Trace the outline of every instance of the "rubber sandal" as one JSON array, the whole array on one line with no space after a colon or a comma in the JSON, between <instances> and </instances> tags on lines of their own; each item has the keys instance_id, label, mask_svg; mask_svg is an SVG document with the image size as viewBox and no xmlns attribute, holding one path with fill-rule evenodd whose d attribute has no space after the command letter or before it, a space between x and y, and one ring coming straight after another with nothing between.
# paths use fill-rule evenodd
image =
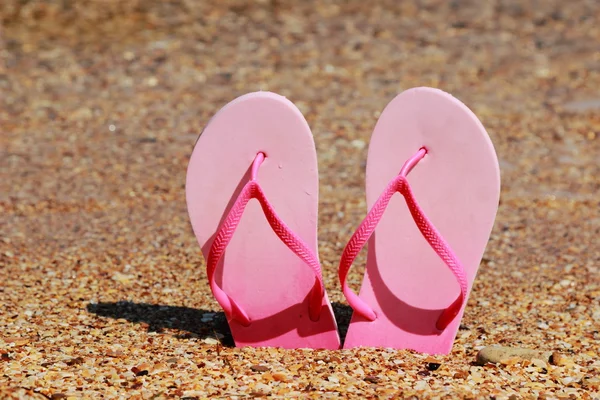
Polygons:
<instances>
[{"instance_id":1,"label":"rubber sandal","mask_svg":"<svg viewBox=\"0 0 600 400\"><path fill-rule=\"evenodd\" d=\"M343 348L364 346L409 349L431 354L448 354L451 350L478 267L490 236L499 203L500 185L499 165L493 145L482 124L466 106L447 93L431 88L413 88L398 95L385 109L375 127L369 147L366 175L366 193L369 212L346 246L340 261L339 276L344 294L354 311ZM364 279L358 297L347 285L348 270L359 252L368 240L368 253Z\"/></svg>"},{"instance_id":2,"label":"rubber sandal","mask_svg":"<svg viewBox=\"0 0 600 400\"><path fill-rule=\"evenodd\" d=\"M309 126L298 109L284 97L269 92L258 92L242 96L229 103L213 117L198 139L189 162L186 181L186 200L192 226L207 263L207 274L212 293L225 312L236 346L339 349L340 342L332 309L323 285L317 247L318 178L315 146Z\"/></svg>"}]
</instances>

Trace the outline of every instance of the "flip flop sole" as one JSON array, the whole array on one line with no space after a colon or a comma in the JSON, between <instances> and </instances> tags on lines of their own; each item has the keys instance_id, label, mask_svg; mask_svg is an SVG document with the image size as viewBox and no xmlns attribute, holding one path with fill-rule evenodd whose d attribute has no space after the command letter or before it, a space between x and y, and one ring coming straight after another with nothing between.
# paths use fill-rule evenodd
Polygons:
<instances>
[{"instance_id":1,"label":"flip flop sole","mask_svg":"<svg viewBox=\"0 0 600 400\"><path fill-rule=\"evenodd\" d=\"M282 220L317 254L318 175L315 147L311 132L302 114L290 101L281 96L266 92L258 92L242 96L228 104L213 117L197 141L188 168L186 184L186 198L192 226L203 253L207 258L215 236L233 203L250 177L250 167L260 151L267 156L258 172L258 181L272 206ZM246 311L252 322L249 326L244 326L235 320L228 321L237 346L259 346L293 348L315 348L338 349L340 344L335 320L327 295L323 297L320 319L314 323L308 316L308 296L315 282L315 274L295 254L283 244L270 227L258 201L250 200L215 272L215 280L218 286Z\"/></svg>"},{"instance_id":2,"label":"flip flop sole","mask_svg":"<svg viewBox=\"0 0 600 400\"><path fill-rule=\"evenodd\" d=\"M369 147L366 176L367 205L370 209L387 185L399 172L404 162L422 148L426 148L427 154L407 177L414 195L425 214L445 239L464 266L470 291L491 232L499 203L500 179L498 162L493 145L482 124L465 105L447 93L431 88L414 88L401 93L386 107L375 127ZM460 289L455 277L430 246L419 231L402 196L397 193L391 200L379 224L368 242L367 266L359 297L371 307L378 317L371 322L354 312L344 344L345 348L362 346L377 347L406 348L432 354L450 352L464 311L465 302L456 318L442 331L436 330L436 322L442 313L459 295Z\"/></svg>"}]
</instances>

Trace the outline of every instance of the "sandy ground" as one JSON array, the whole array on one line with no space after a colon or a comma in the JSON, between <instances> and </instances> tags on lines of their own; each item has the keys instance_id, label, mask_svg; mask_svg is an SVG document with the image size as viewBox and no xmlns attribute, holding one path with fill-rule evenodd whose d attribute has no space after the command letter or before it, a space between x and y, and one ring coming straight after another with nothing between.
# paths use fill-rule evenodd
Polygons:
<instances>
[{"instance_id":1,"label":"sandy ground","mask_svg":"<svg viewBox=\"0 0 600 400\"><path fill-rule=\"evenodd\" d=\"M414 398L600 398L600 246L597 239L600 232L600 6L597 1L458 1L246 2L144 1L33 1L3 0L0 4L0 212L0 398L205 398L209 397ZM237 95L261 89L284 94L300 107L315 134L320 172L320 251L325 281L343 332L350 316L336 277L336 264L346 241L365 213L364 168L369 138L380 111L399 91L416 86L434 86L452 93L474 110L488 130L500 158L503 187L498 217L451 355L437 358L442 366L433 372L423 355L408 351L377 349L326 351L234 348L223 316L208 289L203 259L188 222L184 194L185 168L197 136L212 114ZM500 364L474 365L477 350L494 344L555 352L566 358L560 363L512 360ZM349 279L356 290L363 272L361 260Z\"/></svg>"}]
</instances>

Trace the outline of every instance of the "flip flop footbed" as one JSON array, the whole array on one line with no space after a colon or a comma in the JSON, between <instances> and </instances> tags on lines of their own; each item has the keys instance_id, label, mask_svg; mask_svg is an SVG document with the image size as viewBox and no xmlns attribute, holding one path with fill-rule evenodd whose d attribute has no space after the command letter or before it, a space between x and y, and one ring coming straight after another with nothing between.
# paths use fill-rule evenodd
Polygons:
<instances>
[{"instance_id":1,"label":"flip flop footbed","mask_svg":"<svg viewBox=\"0 0 600 400\"><path fill-rule=\"evenodd\" d=\"M373 133L369 147L366 176L367 205L370 209L388 184L399 172L404 162L410 158L422 147L428 152L407 177L415 197L425 214L445 239L464 266L470 290L492 229L499 201L500 179L497 157L490 139L477 117L462 103L447 93L432 88L414 88L399 95L389 104L381 115ZM457 317L442 331L436 330L436 322L443 310L455 300L460 292L459 285L450 270L431 248L417 228L404 199L400 194L395 194L368 243L367 265L359 296L377 313L377 319L371 322L354 312L345 343L344 348L362 346L408 348L427 353L447 353L451 350L464 310L465 302Z\"/></svg>"},{"instance_id":2,"label":"flip flop footbed","mask_svg":"<svg viewBox=\"0 0 600 400\"><path fill-rule=\"evenodd\" d=\"M186 196L191 223L203 253L207 258L215 236L233 203L250 178L252 162L260 151L267 156L258 171L258 182L280 219L317 254L318 173L314 142L308 125L298 109L284 97L269 92L259 92L242 96L228 104L212 118L198 140L189 163L186 185ZM308 314L308 296L315 282L315 275L311 269L281 242L271 228L259 203L255 200L250 200L216 270L215 281L248 315L252 321L249 326L244 326L234 320L229 320L236 346L263 346L293 348L339 348L339 338L335 321L327 295L323 298L320 319L316 322L311 321Z\"/></svg>"}]
</instances>

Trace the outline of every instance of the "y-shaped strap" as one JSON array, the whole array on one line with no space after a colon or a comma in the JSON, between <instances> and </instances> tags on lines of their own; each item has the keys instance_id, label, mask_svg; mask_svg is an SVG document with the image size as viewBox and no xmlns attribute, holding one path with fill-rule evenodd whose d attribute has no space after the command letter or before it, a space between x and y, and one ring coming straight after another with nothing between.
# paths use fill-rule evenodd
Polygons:
<instances>
[{"instance_id":1,"label":"y-shaped strap","mask_svg":"<svg viewBox=\"0 0 600 400\"><path fill-rule=\"evenodd\" d=\"M214 276L216 268L239 223L247 203L253 198L258 200L270 226L282 242L313 270L316 279L309 298L309 316L312 321L319 321L324 290L321 273L321 268L317 257L299 236L292 232L288 226L278 217L273 208L266 198L257 180L258 170L266 156L261 152L257 154L252 166L251 179L244 187L229 212L226 218L220 227L212 244L207 261L207 274L211 289L217 301L223 308L228 319L236 320L244 326L250 325L251 321L246 312L228 295L216 284Z\"/></svg>"},{"instance_id":2,"label":"y-shaped strap","mask_svg":"<svg viewBox=\"0 0 600 400\"><path fill-rule=\"evenodd\" d=\"M436 328L443 331L459 312L466 298L468 288L466 274L464 268L453 251L426 216L417 203L406 177L413 168L427 153L426 149L422 148L404 164L398 176L391 181L371 209L346 246L342 255L339 268L339 278L343 288L344 295L353 309L369 321L373 321L378 317L371 307L353 292L346 283L348 272L357 255L367 242L381 219L386 208L392 196L397 192L403 195L415 223L422 234L432 248L451 270L459 284L461 292L455 301L443 311L436 323Z\"/></svg>"}]
</instances>

